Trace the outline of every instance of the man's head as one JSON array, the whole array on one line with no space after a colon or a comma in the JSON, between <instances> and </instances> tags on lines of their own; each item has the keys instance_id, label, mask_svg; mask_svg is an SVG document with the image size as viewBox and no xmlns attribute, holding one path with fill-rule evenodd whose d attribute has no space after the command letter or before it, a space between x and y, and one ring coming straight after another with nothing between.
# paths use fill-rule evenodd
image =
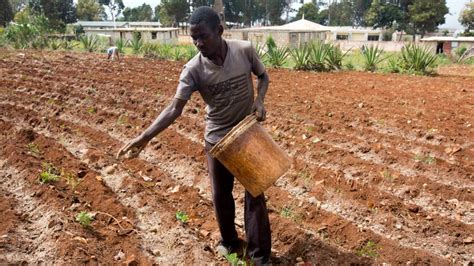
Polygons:
<instances>
[{"instance_id":1,"label":"man's head","mask_svg":"<svg viewBox=\"0 0 474 266\"><path fill-rule=\"evenodd\" d=\"M199 50L203 56L207 57L211 57L215 55L221 47L221 37L223 32L223 28L220 23L220 19L218 14L211 8L206 6L201 6L196 9L192 14L189 21L191 26L190 29L192 38L195 45Z\"/></svg>"}]
</instances>

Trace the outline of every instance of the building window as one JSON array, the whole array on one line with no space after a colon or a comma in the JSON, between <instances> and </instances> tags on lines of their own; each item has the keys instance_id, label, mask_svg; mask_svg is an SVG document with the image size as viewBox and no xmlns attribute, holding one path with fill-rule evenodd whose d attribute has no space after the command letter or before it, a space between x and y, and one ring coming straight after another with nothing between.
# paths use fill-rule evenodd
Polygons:
<instances>
[{"instance_id":1,"label":"building window","mask_svg":"<svg viewBox=\"0 0 474 266\"><path fill-rule=\"evenodd\" d=\"M345 35L339 34L337 35L336 36L336 40L348 40L348 35L344 34Z\"/></svg>"},{"instance_id":2,"label":"building window","mask_svg":"<svg viewBox=\"0 0 474 266\"><path fill-rule=\"evenodd\" d=\"M368 41L379 41L379 35L369 35L368 37Z\"/></svg>"},{"instance_id":3,"label":"building window","mask_svg":"<svg viewBox=\"0 0 474 266\"><path fill-rule=\"evenodd\" d=\"M157 32L151 32L151 39L157 39Z\"/></svg>"}]
</instances>

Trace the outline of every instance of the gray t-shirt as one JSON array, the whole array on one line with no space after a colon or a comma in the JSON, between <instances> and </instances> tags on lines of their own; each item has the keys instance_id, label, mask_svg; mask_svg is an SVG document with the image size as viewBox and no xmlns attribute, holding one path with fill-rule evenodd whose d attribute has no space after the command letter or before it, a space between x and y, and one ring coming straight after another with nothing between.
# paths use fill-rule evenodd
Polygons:
<instances>
[{"instance_id":1,"label":"gray t-shirt","mask_svg":"<svg viewBox=\"0 0 474 266\"><path fill-rule=\"evenodd\" d=\"M225 40L228 48L226 57L223 65L219 66L215 64L210 60L199 53L185 65L182 71L176 93L175 98L189 100L194 90L199 92L207 105L205 121L206 121L205 140L213 144L217 143L220 139L244 118L251 113L251 109L254 101L254 91L251 73L259 76L265 72L265 67L259 59L251 43L247 41L231 40Z\"/></svg>"}]
</instances>

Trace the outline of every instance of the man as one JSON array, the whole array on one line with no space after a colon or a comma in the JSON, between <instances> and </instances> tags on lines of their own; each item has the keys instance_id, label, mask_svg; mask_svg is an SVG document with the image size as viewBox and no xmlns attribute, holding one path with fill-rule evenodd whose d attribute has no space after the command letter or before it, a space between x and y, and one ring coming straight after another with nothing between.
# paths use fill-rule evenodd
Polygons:
<instances>
[{"instance_id":1,"label":"man","mask_svg":"<svg viewBox=\"0 0 474 266\"><path fill-rule=\"evenodd\" d=\"M108 47L107 52L108 56L107 59L111 59L111 57L113 61L114 60L116 56L118 61L119 59L120 61L119 56L119 52L118 47L113 46L109 48Z\"/></svg>"},{"instance_id":2,"label":"man","mask_svg":"<svg viewBox=\"0 0 474 266\"><path fill-rule=\"evenodd\" d=\"M236 125L249 114L256 112L257 120L263 121L267 115L264 106L264 99L269 83L268 76L263 66L250 42L222 39L223 30L218 14L209 7L199 7L193 13L190 19L190 29L193 42L200 52L183 67L176 94L172 102L142 134L128 143L119 151L118 156L130 152L135 156L143 149L152 138L172 124L175 119L181 115L183 108L193 92L198 90L207 105L205 137L208 165L215 212L221 235L221 241L217 249L222 253L233 253L242 248L242 242L238 237L234 224L235 214L235 205L232 193L234 178L230 172L218 161L209 155L210 149ZM258 265L268 262L271 250L271 237L269 220L264 195L254 198L246 190L245 195L245 227L247 244L246 253ZM257 95L255 99L251 72L257 76Z\"/></svg>"}]
</instances>

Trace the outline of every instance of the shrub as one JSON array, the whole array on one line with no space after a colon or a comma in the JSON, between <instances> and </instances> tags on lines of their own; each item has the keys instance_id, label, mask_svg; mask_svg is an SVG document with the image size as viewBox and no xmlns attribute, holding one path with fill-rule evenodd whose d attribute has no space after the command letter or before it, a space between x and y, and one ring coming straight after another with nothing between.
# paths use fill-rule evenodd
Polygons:
<instances>
[{"instance_id":1,"label":"shrub","mask_svg":"<svg viewBox=\"0 0 474 266\"><path fill-rule=\"evenodd\" d=\"M117 48L119 53L122 54L124 53L124 49L128 44L128 40L125 40L121 38L116 41L115 45Z\"/></svg>"},{"instance_id":2,"label":"shrub","mask_svg":"<svg viewBox=\"0 0 474 266\"><path fill-rule=\"evenodd\" d=\"M174 46L172 50L171 51L172 59L176 61L178 61L182 60L185 56L185 54L180 46Z\"/></svg>"},{"instance_id":3,"label":"shrub","mask_svg":"<svg viewBox=\"0 0 474 266\"><path fill-rule=\"evenodd\" d=\"M408 44L402 48L401 53L401 66L403 70L420 74L429 74L435 66L436 62L436 56L430 48L426 46L414 44Z\"/></svg>"},{"instance_id":4,"label":"shrub","mask_svg":"<svg viewBox=\"0 0 474 266\"><path fill-rule=\"evenodd\" d=\"M384 49L380 49L378 46L374 46L373 45L369 46L363 46L361 50L362 54L364 58L364 70L373 72L377 69L377 65L387 58L382 58L383 50Z\"/></svg>"},{"instance_id":5,"label":"shrub","mask_svg":"<svg viewBox=\"0 0 474 266\"><path fill-rule=\"evenodd\" d=\"M318 40L318 41L311 43L310 62L311 66L311 70L320 71L327 71L328 69L326 65L326 62L330 47L322 41Z\"/></svg>"},{"instance_id":6,"label":"shrub","mask_svg":"<svg viewBox=\"0 0 474 266\"><path fill-rule=\"evenodd\" d=\"M400 73L401 71L401 64L400 57L396 56L391 56L393 57L388 58L387 70L391 73Z\"/></svg>"},{"instance_id":7,"label":"shrub","mask_svg":"<svg viewBox=\"0 0 474 266\"><path fill-rule=\"evenodd\" d=\"M331 70L341 70L342 68L342 61L343 59L347 54L350 50L349 50L344 53L342 51L340 47L336 45L332 44L327 44L328 50L326 61L328 69Z\"/></svg>"},{"instance_id":8,"label":"shrub","mask_svg":"<svg viewBox=\"0 0 474 266\"><path fill-rule=\"evenodd\" d=\"M84 50L89 52L93 52L97 50L99 46L99 41L96 35L84 35L80 37L80 42L82 45Z\"/></svg>"},{"instance_id":9,"label":"shrub","mask_svg":"<svg viewBox=\"0 0 474 266\"><path fill-rule=\"evenodd\" d=\"M290 50L290 55L295 65L294 64L294 69L299 70L309 70L311 69L310 58L311 49L307 46L309 45L304 45L304 46Z\"/></svg>"},{"instance_id":10,"label":"shrub","mask_svg":"<svg viewBox=\"0 0 474 266\"><path fill-rule=\"evenodd\" d=\"M263 58L264 58L264 62L269 65L269 66L278 68L283 66L286 62L287 57L289 56L289 52L287 47L278 47L276 44L275 40L270 36L269 36L266 41L266 48L267 50Z\"/></svg>"},{"instance_id":11,"label":"shrub","mask_svg":"<svg viewBox=\"0 0 474 266\"><path fill-rule=\"evenodd\" d=\"M79 44L75 43L72 41L63 40L61 43L61 47L65 50L71 50Z\"/></svg>"},{"instance_id":12,"label":"shrub","mask_svg":"<svg viewBox=\"0 0 474 266\"><path fill-rule=\"evenodd\" d=\"M169 44L161 44L163 45L159 45L158 50L159 58L162 59L171 59L173 56L173 50L172 52L173 46Z\"/></svg>"},{"instance_id":13,"label":"shrub","mask_svg":"<svg viewBox=\"0 0 474 266\"><path fill-rule=\"evenodd\" d=\"M39 181L42 185L43 184L54 182L59 180L61 174L59 170L51 164L49 163L43 163L42 166L42 171L39 176Z\"/></svg>"},{"instance_id":14,"label":"shrub","mask_svg":"<svg viewBox=\"0 0 474 266\"><path fill-rule=\"evenodd\" d=\"M62 44L60 40L56 39L51 39L49 42L49 48L52 50L57 50L61 48L62 46Z\"/></svg>"},{"instance_id":15,"label":"shrub","mask_svg":"<svg viewBox=\"0 0 474 266\"><path fill-rule=\"evenodd\" d=\"M140 33L136 32L134 32L132 38L131 42L130 40L130 45L132 49L134 54L138 54L141 50L143 45L144 45L143 41L141 39Z\"/></svg>"},{"instance_id":16,"label":"shrub","mask_svg":"<svg viewBox=\"0 0 474 266\"><path fill-rule=\"evenodd\" d=\"M151 58L158 58L159 56L159 51L158 53L159 47L159 45L155 43L144 43L141 48L141 53L142 53L144 57Z\"/></svg>"}]
</instances>

